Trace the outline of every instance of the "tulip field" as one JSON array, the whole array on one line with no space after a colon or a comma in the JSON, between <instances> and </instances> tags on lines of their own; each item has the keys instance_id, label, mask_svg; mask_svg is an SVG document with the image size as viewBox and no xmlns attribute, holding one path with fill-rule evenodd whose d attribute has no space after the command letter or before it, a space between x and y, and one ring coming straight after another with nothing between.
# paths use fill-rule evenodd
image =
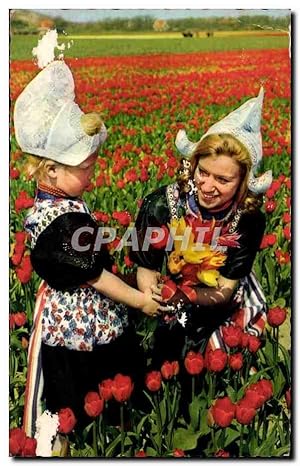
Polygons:
<instances>
[{"instance_id":1,"label":"tulip field","mask_svg":"<svg viewBox=\"0 0 300 466\"><path fill-rule=\"evenodd\" d=\"M130 55L75 58L65 58L74 75L77 102L84 112L96 111L101 114L108 130L108 137L99 154L95 177L84 197L100 224L117 228L117 235L111 249L114 259L113 271L128 274L136 269L125 249L113 252L125 230L135 218L143 197L158 187L174 181L179 160L174 141L178 130L183 127L192 141L198 140L208 127L249 98L257 95L262 85L265 91L262 126L264 156L260 171L272 168L273 181L264 198L263 209L267 219L267 226L255 264L255 271L266 295L269 309L268 320L261 338L246 336L237 325L228 328L229 353L216 349L207 361L200 353L187 355L182 370L177 361L166 361L159 372L150 372L146 375L144 391L150 407L146 413L131 405L132 382L119 374L99 386L99 392L88 393L85 403L92 421L81 436L76 435L76 421L67 408L60 413L60 429L69 441L67 456L77 457L242 457L249 458L288 457L292 454L291 431L291 178L291 64L288 48L244 49L228 51ZM33 203L35 183L25 177L22 166L24 158L15 140L12 115L15 99L39 70L32 61L12 60L10 65L11 131L10 184L10 305L9 318L10 340L10 455L15 456L35 456L35 440L25 436L22 427L29 336L33 321L35 294L40 282L31 265L27 239L23 224L27 212ZM135 316L135 325L146 350L157 321L141 314ZM179 371L186 370L190 377L191 395L187 413L181 413L181 391ZM120 404L120 426L106 425L104 413L113 396ZM119 397L119 383L126 386L125 396ZM129 427L123 424L124 412L130 415Z\"/></svg>"}]
</instances>

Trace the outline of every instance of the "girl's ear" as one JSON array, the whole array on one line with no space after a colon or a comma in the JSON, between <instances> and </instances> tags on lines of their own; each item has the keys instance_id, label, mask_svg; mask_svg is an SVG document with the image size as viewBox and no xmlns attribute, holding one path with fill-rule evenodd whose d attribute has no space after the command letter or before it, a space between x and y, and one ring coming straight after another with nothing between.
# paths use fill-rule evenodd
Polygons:
<instances>
[{"instance_id":1,"label":"girl's ear","mask_svg":"<svg viewBox=\"0 0 300 466\"><path fill-rule=\"evenodd\" d=\"M49 178L53 179L55 179L57 178L57 174L58 166L54 161L49 160L45 163L44 168L45 173Z\"/></svg>"}]
</instances>

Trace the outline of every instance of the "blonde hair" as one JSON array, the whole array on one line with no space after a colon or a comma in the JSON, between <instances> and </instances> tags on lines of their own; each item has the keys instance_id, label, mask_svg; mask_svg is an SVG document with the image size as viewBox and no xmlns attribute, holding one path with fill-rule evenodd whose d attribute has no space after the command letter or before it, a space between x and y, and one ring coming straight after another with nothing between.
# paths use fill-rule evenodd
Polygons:
<instances>
[{"instance_id":1,"label":"blonde hair","mask_svg":"<svg viewBox=\"0 0 300 466\"><path fill-rule=\"evenodd\" d=\"M103 122L99 114L95 112L90 112L92 113L84 114L82 115L80 121L82 128L87 135L92 136L99 133L102 126Z\"/></svg>"},{"instance_id":2,"label":"blonde hair","mask_svg":"<svg viewBox=\"0 0 300 466\"><path fill-rule=\"evenodd\" d=\"M190 176L194 177L194 173L198 165L200 159L210 156L214 156L225 155L229 156L238 163L240 168L241 182L235 196L235 201L246 210L254 210L260 206L262 202L262 198L249 192L248 185L249 174L252 167L252 161L249 153L247 149L240 141L230 134L212 134L207 136L199 142L192 156L191 163ZM188 182L186 174L182 173L178 178L178 182L181 190L186 191Z\"/></svg>"},{"instance_id":3,"label":"blonde hair","mask_svg":"<svg viewBox=\"0 0 300 466\"><path fill-rule=\"evenodd\" d=\"M53 160L42 157L37 156L30 154L24 154L26 157L26 161L24 167L25 174L30 178L33 178L37 181L42 181L46 173L45 166L46 162L50 160L54 163L59 166L66 166ZM98 133L102 126L103 122L99 114L94 112L89 113L81 115L80 123L83 130L87 135L92 136Z\"/></svg>"}]
</instances>

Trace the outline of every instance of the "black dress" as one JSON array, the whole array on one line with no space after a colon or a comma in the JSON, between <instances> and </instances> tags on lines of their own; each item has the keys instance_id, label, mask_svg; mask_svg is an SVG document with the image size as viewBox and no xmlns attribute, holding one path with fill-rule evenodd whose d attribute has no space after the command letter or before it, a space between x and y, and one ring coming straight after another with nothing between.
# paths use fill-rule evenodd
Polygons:
<instances>
[{"instance_id":1,"label":"black dress","mask_svg":"<svg viewBox=\"0 0 300 466\"><path fill-rule=\"evenodd\" d=\"M223 266L219 268L219 273L227 279L239 280L249 275L265 229L265 219L260 210L250 211L241 211L231 205L225 210L212 216L207 210L200 207L194 193L180 194L177 183L173 185L162 187L149 195L144 200L135 223L139 244L139 251L131 251L131 257L139 266L153 270L161 271L167 255L164 249L158 249L151 246L145 251L141 250L145 238L147 227L160 227L169 224L174 213L179 217L192 216L201 220L205 226L214 224L215 227L228 232L231 227L239 236L239 247L226 247L227 258ZM214 306L209 306L186 304L184 310L188 316L188 321L184 328L178 322L169 324L162 317L155 333L154 344L152 355L152 366L158 369L164 361L181 360L189 349L204 350L208 340L214 331L229 318L237 309L237 305L232 298L226 305L221 303ZM167 268L166 275L171 275Z\"/></svg>"}]
</instances>

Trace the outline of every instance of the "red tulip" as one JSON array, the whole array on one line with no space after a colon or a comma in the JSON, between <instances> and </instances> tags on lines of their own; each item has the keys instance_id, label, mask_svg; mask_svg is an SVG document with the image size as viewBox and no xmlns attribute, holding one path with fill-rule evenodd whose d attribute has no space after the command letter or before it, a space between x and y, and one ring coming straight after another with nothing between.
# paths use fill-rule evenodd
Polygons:
<instances>
[{"instance_id":1,"label":"red tulip","mask_svg":"<svg viewBox=\"0 0 300 466\"><path fill-rule=\"evenodd\" d=\"M243 365L243 357L242 353L234 353L236 354L229 355L228 362L229 360L229 366L230 366L232 370L237 371L241 369Z\"/></svg>"},{"instance_id":2,"label":"red tulip","mask_svg":"<svg viewBox=\"0 0 300 466\"><path fill-rule=\"evenodd\" d=\"M23 312L16 312L18 313L14 313L14 320L15 324L19 327L23 326L26 323L27 319L26 314Z\"/></svg>"},{"instance_id":3,"label":"red tulip","mask_svg":"<svg viewBox=\"0 0 300 466\"><path fill-rule=\"evenodd\" d=\"M258 383L257 381L258 389L263 395L266 401L273 397L273 385L272 381L265 379L261 379Z\"/></svg>"},{"instance_id":4,"label":"red tulip","mask_svg":"<svg viewBox=\"0 0 300 466\"><path fill-rule=\"evenodd\" d=\"M117 374L113 380L112 388L112 392L115 399L119 402L123 402L127 401L130 397L132 393L134 386L134 385L130 377L121 374Z\"/></svg>"},{"instance_id":5,"label":"red tulip","mask_svg":"<svg viewBox=\"0 0 300 466\"><path fill-rule=\"evenodd\" d=\"M256 414L256 410L246 398L244 398L237 403L236 408L236 418L238 422L244 425L247 425L251 423Z\"/></svg>"},{"instance_id":6,"label":"red tulip","mask_svg":"<svg viewBox=\"0 0 300 466\"><path fill-rule=\"evenodd\" d=\"M186 356L184 360L184 365L187 371L190 375L197 375L201 373L204 367L204 359L201 353L197 353L192 351L189 351Z\"/></svg>"},{"instance_id":7,"label":"red tulip","mask_svg":"<svg viewBox=\"0 0 300 466\"><path fill-rule=\"evenodd\" d=\"M230 456L229 452L226 451L222 449L218 450L214 455L216 457L230 457Z\"/></svg>"},{"instance_id":8,"label":"red tulip","mask_svg":"<svg viewBox=\"0 0 300 466\"><path fill-rule=\"evenodd\" d=\"M137 457L139 457L143 458L148 456L147 455L143 450L139 450L139 451L135 453L135 457L139 458Z\"/></svg>"},{"instance_id":9,"label":"red tulip","mask_svg":"<svg viewBox=\"0 0 300 466\"><path fill-rule=\"evenodd\" d=\"M15 456L21 454L21 452L25 444L26 439L26 435L24 431L20 428L14 428L10 430L9 437L9 451L12 456Z\"/></svg>"},{"instance_id":10,"label":"red tulip","mask_svg":"<svg viewBox=\"0 0 300 466\"><path fill-rule=\"evenodd\" d=\"M161 373L164 379L168 380L172 378L174 376L178 374L179 370L179 365L177 361L169 362L170 361L165 361L162 366L161 369Z\"/></svg>"},{"instance_id":11,"label":"red tulip","mask_svg":"<svg viewBox=\"0 0 300 466\"><path fill-rule=\"evenodd\" d=\"M86 394L84 401L84 409L87 414L91 417L95 417L99 416L102 412L104 407L104 401L99 395L97 392L93 392L91 391Z\"/></svg>"},{"instance_id":12,"label":"red tulip","mask_svg":"<svg viewBox=\"0 0 300 466\"><path fill-rule=\"evenodd\" d=\"M185 453L184 450L176 448L176 449L173 450L173 457L185 457Z\"/></svg>"},{"instance_id":13,"label":"red tulip","mask_svg":"<svg viewBox=\"0 0 300 466\"><path fill-rule=\"evenodd\" d=\"M253 335L249 335L248 346L249 351L252 353L256 353L260 347L261 346L261 342L259 338Z\"/></svg>"},{"instance_id":14,"label":"red tulip","mask_svg":"<svg viewBox=\"0 0 300 466\"><path fill-rule=\"evenodd\" d=\"M158 249L163 249L166 245L168 241L169 237L169 232L168 228L164 225L162 227L155 229L152 230L151 237L151 244L153 248Z\"/></svg>"},{"instance_id":15,"label":"red tulip","mask_svg":"<svg viewBox=\"0 0 300 466\"><path fill-rule=\"evenodd\" d=\"M150 371L146 376L145 382L147 389L153 392L158 391L161 387L162 378L161 377L161 373L158 371Z\"/></svg>"},{"instance_id":16,"label":"red tulip","mask_svg":"<svg viewBox=\"0 0 300 466\"><path fill-rule=\"evenodd\" d=\"M109 401L113 396L112 392L112 388L113 380L111 379L105 379L107 380L103 380L98 386L100 397L105 401Z\"/></svg>"},{"instance_id":17,"label":"red tulip","mask_svg":"<svg viewBox=\"0 0 300 466\"><path fill-rule=\"evenodd\" d=\"M222 326L222 328L223 340L226 345L231 348L238 346L240 344L242 335L242 330L239 326L235 326L232 325L228 326Z\"/></svg>"},{"instance_id":18,"label":"red tulip","mask_svg":"<svg viewBox=\"0 0 300 466\"><path fill-rule=\"evenodd\" d=\"M161 295L163 300L167 301L173 297L175 295L177 288L176 284L171 280L169 280L164 283L164 284L161 291Z\"/></svg>"},{"instance_id":19,"label":"red tulip","mask_svg":"<svg viewBox=\"0 0 300 466\"><path fill-rule=\"evenodd\" d=\"M285 321L287 313L286 309L280 308L281 307L277 307L269 309L267 316L267 320L270 326L274 327L278 327L279 326Z\"/></svg>"},{"instance_id":20,"label":"red tulip","mask_svg":"<svg viewBox=\"0 0 300 466\"><path fill-rule=\"evenodd\" d=\"M227 355L224 351L220 349L215 349L217 350L211 350L207 353L206 362L206 366L209 371L218 372L222 371L225 367L227 362Z\"/></svg>"},{"instance_id":21,"label":"red tulip","mask_svg":"<svg viewBox=\"0 0 300 466\"><path fill-rule=\"evenodd\" d=\"M64 408L59 410L58 414L59 420L59 429L58 427L59 432L66 434L70 433L74 428L76 424L77 421L73 412L71 408Z\"/></svg>"},{"instance_id":22,"label":"red tulip","mask_svg":"<svg viewBox=\"0 0 300 466\"><path fill-rule=\"evenodd\" d=\"M23 457L34 457L36 456L36 452L37 440L34 438L26 437L25 443L22 450L21 455Z\"/></svg>"},{"instance_id":23,"label":"red tulip","mask_svg":"<svg viewBox=\"0 0 300 466\"><path fill-rule=\"evenodd\" d=\"M213 406L212 405L211 413L216 424L221 427L228 427L231 423L235 416L235 406L228 397L224 397L216 400Z\"/></svg>"},{"instance_id":24,"label":"red tulip","mask_svg":"<svg viewBox=\"0 0 300 466\"><path fill-rule=\"evenodd\" d=\"M266 200L265 207L265 211L268 213L272 213L275 209L277 205L277 202L274 200L268 200L267 202Z\"/></svg>"}]
</instances>

